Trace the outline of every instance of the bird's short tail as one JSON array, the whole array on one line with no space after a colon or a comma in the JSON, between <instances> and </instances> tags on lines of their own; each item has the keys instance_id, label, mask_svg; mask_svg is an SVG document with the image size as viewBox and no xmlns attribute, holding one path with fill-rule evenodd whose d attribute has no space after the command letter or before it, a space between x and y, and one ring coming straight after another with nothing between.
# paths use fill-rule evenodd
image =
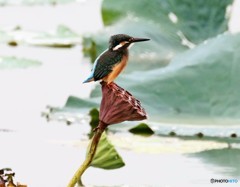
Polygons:
<instances>
[{"instance_id":1,"label":"bird's short tail","mask_svg":"<svg viewBox=\"0 0 240 187\"><path fill-rule=\"evenodd\" d=\"M87 78L84 82L83 80L83 83L87 83L95 80L94 79L93 77L91 77Z\"/></svg>"}]
</instances>

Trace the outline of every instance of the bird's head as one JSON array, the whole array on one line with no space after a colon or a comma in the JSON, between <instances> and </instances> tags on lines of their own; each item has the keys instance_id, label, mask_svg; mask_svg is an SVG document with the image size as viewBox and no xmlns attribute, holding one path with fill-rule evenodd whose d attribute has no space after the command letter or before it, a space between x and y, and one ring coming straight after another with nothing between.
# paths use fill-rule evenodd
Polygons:
<instances>
[{"instance_id":1,"label":"bird's head","mask_svg":"<svg viewBox=\"0 0 240 187\"><path fill-rule=\"evenodd\" d=\"M141 42L150 40L151 39L142 38L138 38L132 37L128 35L124 34L119 34L111 36L110 40L109 41L109 49L114 51L127 49L131 44L137 42Z\"/></svg>"}]
</instances>

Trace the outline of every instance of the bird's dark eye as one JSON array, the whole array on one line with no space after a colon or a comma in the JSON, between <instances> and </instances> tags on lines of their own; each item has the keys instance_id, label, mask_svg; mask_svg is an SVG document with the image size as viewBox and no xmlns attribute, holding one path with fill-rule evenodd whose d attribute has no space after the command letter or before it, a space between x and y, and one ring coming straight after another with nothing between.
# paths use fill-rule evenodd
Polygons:
<instances>
[{"instance_id":1,"label":"bird's dark eye","mask_svg":"<svg viewBox=\"0 0 240 187\"><path fill-rule=\"evenodd\" d=\"M129 41L130 42L132 42L134 38L130 38Z\"/></svg>"}]
</instances>

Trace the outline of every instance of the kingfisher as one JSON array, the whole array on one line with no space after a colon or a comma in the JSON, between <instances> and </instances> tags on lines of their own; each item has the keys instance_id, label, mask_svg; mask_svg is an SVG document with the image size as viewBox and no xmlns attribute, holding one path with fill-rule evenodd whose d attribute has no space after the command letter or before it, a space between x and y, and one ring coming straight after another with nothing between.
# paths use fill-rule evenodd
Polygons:
<instances>
[{"instance_id":1,"label":"kingfisher","mask_svg":"<svg viewBox=\"0 0 240 187\"><path fill-rule=\"evenodd\" d=\"M129 53L128 54L128 49L133 43L137 42L141 42L150 40L151 39L144 38L140 38L132 37L128 35L124 34L118 34L110 37L109 43L109 47L97 57L93 65L93 67L90 76L82 83L86 83L88 82L101 80L108 84L109 84L114 81L119 74L120 74L127 64Z\"/></svg>"}]
</instances>

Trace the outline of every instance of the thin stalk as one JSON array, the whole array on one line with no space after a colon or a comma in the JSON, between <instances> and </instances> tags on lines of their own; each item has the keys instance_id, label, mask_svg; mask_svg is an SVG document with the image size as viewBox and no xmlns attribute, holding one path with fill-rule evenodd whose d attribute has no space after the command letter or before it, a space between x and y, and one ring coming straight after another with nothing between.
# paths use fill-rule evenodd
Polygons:
<instances>
[{"instance_id":1,"label":"thin stalk","mask_svg":"<svg viewBox=\"0 0 240 187\"><path fill-rule=\"evenodd\" d=\"M98 126L94 132L91 145L89 151L85 160L78 170L76 172L70 181L67 187L74 187L78 182L79 186L84 186L81 180L81 177L87 168L88 168L92 161L96 152L97 147L102 134L108 125L100 121Z\"/></svg>"}]
</instances>

